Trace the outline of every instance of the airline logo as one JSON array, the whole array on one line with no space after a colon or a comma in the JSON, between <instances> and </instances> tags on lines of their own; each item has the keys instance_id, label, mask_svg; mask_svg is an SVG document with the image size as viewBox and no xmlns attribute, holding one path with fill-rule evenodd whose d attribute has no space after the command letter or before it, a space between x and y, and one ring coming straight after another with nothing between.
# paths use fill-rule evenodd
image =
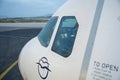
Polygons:
<instances>
[{"instance_id":1,"label":"airline logo","mask_svg":"<svg viewBox=\"0 0 120 80\"><path fill-rule=\"evenodd\" d=\"M51 72L51 71L49 68L50 63L49 65L48 60L46 57L42 57L37 64L38 64L38 71L39 75L42 79L46 79L48 76L49 72Z\"/></svg>"}]
</instances>

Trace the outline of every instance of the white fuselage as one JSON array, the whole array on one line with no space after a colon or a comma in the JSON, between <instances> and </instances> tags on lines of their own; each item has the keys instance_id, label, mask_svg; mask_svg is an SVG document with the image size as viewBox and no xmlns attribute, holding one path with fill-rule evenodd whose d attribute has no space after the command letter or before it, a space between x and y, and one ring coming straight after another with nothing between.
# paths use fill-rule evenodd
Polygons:
<instances>
[{"instance_id":1,"label":"white fuselage","mask_svg":"<svg viewBox=\"0 0 120 80\"><path fill-rule=\"evenodd\" d=\"M50 34L51 34L50 40L46 43L50 43L49 44L45 44L41 41L40 37L49 37L47 36L39 35L28 42L22 50L19 59L19 65L20 71L24 79L25 80L120 80L120 49L120 38L119 33L120 35L120 0L70 0L62 6L53 16L57 20L53 29L53 34L49 33L50 31L46 32ZM68 47L66 48L66 45L70 47L70 51L71 52L67 51ZM66 28L71 28L69 29L66 32ZM75 32L70 32L68 31L72 30ZM70 27L65 25L68 25L71 24ZM62 32L61 28L62 29L65 28ZM65 56L64 53L68 53ZM69 40L68 41L68 37L70 36ZM67 49L63 50L60 48ZM62 38L59 37L62 36ZM62 47L59 46L62 45ZM74 26L76 27L71 27ZM60 34L59 36L57 35Z\"/></svg>"}]
</instances>

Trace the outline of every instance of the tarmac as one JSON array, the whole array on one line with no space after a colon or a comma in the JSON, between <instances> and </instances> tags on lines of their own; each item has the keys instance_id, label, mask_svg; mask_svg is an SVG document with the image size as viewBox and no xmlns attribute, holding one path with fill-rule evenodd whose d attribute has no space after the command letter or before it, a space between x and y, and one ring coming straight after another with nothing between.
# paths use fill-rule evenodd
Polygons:
<instances>
[{"instance_id":1,"label":"tarmac","mask_svg":"<svg viewBox=\"0 0 120 80\"><path fill-rule=\"evenodd\" d=\"M0 80L23 80L23 79L20 73L18 66L18 58L21 50L28 41L34 37L38 35L38 34L41 30L43 28L32 28L30 29L21 29L9 31L0 32Z\"/></svg>"}]
</instances>

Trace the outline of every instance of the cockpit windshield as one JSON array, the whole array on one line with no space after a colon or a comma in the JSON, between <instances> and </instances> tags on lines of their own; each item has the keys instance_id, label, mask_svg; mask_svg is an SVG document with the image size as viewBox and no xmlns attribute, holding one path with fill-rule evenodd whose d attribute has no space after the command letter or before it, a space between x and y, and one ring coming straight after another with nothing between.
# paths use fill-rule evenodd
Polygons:
<instances>
[{"instance_id":1,"label":"cockpit windshield","mask_svg":"<svg viewBox=\"0 0 120 80\"><path fill-rule=\"evenodd\" d=\"M58 19L58 17L56 16L54 17L53 17L48 21L47 25L43 28L41 32L39 33L38 38L42 46L43 45L45 47L47 47L49 45L51 38L52 35L56 24Z\"/></svg>"},{"instance_id":2,"label":"cockpit windshield","mask_svg":"<svg viewBox=\"0 0 120 80\"><path fill-rule=\"evenodd\" d=\"M58 29L56 33L55 40L54 38L53 44L51 48L52 51L64 57L66 57L71 56L69 55L73 52L72 51L76 37L77 32L79 25L76 18L74 17L76 16L63 16L61 19L60 23L58 27ZM58 19L58 17L52 17L47 24L43 29L38 36L38 38L42 46L47 47L49 45L54 29Z\"/></svg>"},{"instance_id":3,"label":"cockpit windshield","mask_svg":"<svg viewBox=\"0 0 120 80\"><path fill-rule=\"evenodd\" d=\"M77 32L79 24L78 23L76 18L74 17L76 16L63 16L59 25L58 32L57 30L56 36L54 40L54 42L52 47L52 51L53 51L64 57L66 57L70 56L71 53L73 48L76 37Z\"/></svg>"}]
</instances>

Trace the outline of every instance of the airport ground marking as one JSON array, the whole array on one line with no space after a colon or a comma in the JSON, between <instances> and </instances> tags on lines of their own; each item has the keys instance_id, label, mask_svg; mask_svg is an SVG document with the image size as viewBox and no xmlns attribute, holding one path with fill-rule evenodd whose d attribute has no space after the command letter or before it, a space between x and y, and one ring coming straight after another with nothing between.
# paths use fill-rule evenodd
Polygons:
<instances>
[{"instance_id":1,"label":"airport ground marking","mask_svg":"<svg viewBox=\"0 0 120 80\"><path fill-rule=\"evenodd\" d=\"M17 65L18 61L18 60L17 60L9 66L1 75L0 73L0 80L2 80L2 77L3 79L6 74L16 65Z\"/></svg>"}]
</instances>

